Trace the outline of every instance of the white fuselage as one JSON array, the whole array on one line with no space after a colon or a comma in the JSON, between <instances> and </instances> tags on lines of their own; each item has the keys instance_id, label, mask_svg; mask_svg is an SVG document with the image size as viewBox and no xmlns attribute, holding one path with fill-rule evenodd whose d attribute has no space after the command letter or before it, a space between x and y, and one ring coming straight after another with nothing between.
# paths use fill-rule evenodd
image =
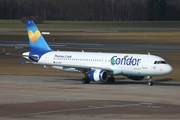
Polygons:
<instances>
[{"instance_id":1,"label":"white fuselage","mask_svg":"<svg viewBox=\"0 0 180 120\"><path fill-rule=\"evenodd\" d=\"M38 62L33 62L37 64L42 64L59 70L71 72L82 72L81 69L102 69L107 71L109 75L124 75L145 76L154 76L165 75L171 73L173 69L170 65L165 62L165 60L160 57L152 55L139 54L135 54L121 53L122 54L116 53L105 53L85 52L73 52L57 51L54 51L43 54L39 59ZM27 52L28 53L23 53L25 54L29 53Z\"/></svg>"}]
</instances>

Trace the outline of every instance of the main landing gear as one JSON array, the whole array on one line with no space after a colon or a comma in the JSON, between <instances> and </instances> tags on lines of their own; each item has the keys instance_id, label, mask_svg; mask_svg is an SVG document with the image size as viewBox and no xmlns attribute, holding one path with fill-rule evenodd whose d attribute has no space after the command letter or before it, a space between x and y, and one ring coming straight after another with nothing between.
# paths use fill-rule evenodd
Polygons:
<instances>
[{"instance_id":1,"label":"main landing gear","mask_svg":"<svg viewBox=\"0 0 180 120\"><path fill-rule=\"evenodd\" d=\"M110 77L108 77L107 82L108 83L114 83L115 82L115 78L112 76Z\"/></svg>"},{"instance_id":2,"label":"main landing gear","mask_svg":"<svg viewBox=\"0 0 180 120\"><path fill-rule=\"evenodd\" d=\"M83 78L82 79L82 84L89 84L90 82L90 80L88 76L88 72L86 72L88 71L84 72L85 77Z\"/></svg>"},{"instance_id":3,"label":"main landing gear","mask_svg":"<svg viewBox=\"0 0 180 120\"><path fill-rule=\"evenodd\" d=\"M150 76L148 76L146 77L150 80L148 80L148 85L150 86L154 85L153 84L152 80Z\"/></svg>"},{"instance_id":4,"label":"main landing gear","mask_svg":"<svg viewBox=\"0 0 180 120\"><path fill-rule=\"evenodd\" d=\"M90 83L90 79L87 77L83 78L82 79L82 83L85 84L89 84Z\"/></svg>"}]
</instances>

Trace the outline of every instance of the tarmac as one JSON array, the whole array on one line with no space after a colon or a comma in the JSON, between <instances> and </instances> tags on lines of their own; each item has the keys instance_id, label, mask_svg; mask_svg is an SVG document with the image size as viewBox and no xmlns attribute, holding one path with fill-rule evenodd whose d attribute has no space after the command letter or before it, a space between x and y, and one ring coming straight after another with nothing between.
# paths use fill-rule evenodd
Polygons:
<instances>
[{"instance_id":1,"label":"tarmac","mask_svg":"<svg viewBox=\"0 0 180 120\"><path fill-rule=\"evenodd\" d=\"M81 78L61 77L51 77L29 76L0 75L0 119L7 120L17 120L21 119L26 120L57 119L76 120L97 120L108 120L131 119L180 119L180 83L173 82L159 81L155 81L153 86L147 86L148 81L133 81L126 79L118 79L114 84L110 84L98 82L92 82L89 84L81 84Z\"/></svg>"},{"instance_id":2,"label":"tarmac","mask_svg":"<svg viewBox=\"0 0 180 120\"><path fill-rule=\"evenodd\" d=\"M43 120L47 119L58 120L96 120L142 119L180 119L180 83L164 81L154 81L154 86L147 86L148 81L132 81L128 79L117 79L114 84L110 84L98 82L93 82L87 85L81 83L81 78L61 77L25 76L0 75L0 120L20 120L18 119L27 120ZM49 42L50 46L54 48L66 48L96 49L101 50L105 49L114 50L131 50L176 52L180 52L180 48L179 45L155 45L133 44L101 44L79 43L69 43ZM173 30L112 30L106 31L101 30L93 31L89 30L81 31L73 30L61 31L57 30L49 32L98 32L102 33L111 32L134 32L138 33L143 32L180 32L178 28ZM24 42L20 41L6 41L0 40L0 46L25 47L29 47L28 41ZM26 30L18 31L0 30L0 34L13 34L20 33L27 34Z\"/></svg>"}]
</instances>

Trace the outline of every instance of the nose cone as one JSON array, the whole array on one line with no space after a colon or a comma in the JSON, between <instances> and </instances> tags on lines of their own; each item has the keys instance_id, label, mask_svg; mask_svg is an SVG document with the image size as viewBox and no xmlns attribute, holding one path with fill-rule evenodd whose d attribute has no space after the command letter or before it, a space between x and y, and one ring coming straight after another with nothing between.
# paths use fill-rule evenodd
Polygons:
<instances>
[{"instance_id":1,"label":"nose cone","mask_svg":"<svg viewBox=\"0 0 180 120\"><path fill-rule=\"evenodd\" d=\"M166 69L164 69L165 74L169 74L173 72L173 68L168 64L166 67Z\"/></svg>"}]
</instances>

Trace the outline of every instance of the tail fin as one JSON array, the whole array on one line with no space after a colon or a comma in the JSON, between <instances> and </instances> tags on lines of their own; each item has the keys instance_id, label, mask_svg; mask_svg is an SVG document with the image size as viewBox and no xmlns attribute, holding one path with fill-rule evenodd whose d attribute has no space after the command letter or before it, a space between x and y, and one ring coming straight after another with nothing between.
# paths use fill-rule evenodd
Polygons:
<instances>
[{"instance_id":1,"label":"tail fin","mask_svg":"<svg viewBox=\"0 0 180 120\"><path fill-rule=\"evenodd\" d=\"M28 34L29 41L31 50L33 52L41 50L44 51L51 51L51 49L48 45L43 37L35 24L32 20L27 20L26 23Z\"/></svg>"}]
</instances>

